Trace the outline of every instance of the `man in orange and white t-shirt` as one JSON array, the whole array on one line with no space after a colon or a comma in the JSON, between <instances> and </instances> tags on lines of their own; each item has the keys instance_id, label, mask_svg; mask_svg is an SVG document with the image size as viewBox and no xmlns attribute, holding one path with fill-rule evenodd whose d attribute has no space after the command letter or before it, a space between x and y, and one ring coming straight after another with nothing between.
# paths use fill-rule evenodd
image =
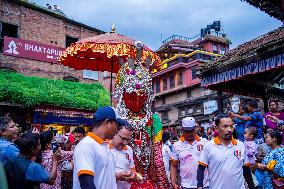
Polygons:
<instances>
[{"instance_id":1,"label":"man in orange and white t-shirt","mask_svg":"<svg viewBox=\"0 0 284 189\"><path fill-rule=\"evenodd\" d=\"M118 130L118 124L121 124L117 111L112 107L102 107L97 110L94 116L95 118L95 123L92 132L87 133L86 137L81 140L76 146L74 150L73 161L74 159L73 184L73 189L116 189L116 185L115 168L114 160L109 148L109 144L108 139L112 139Z\"/></svg>"},{"instance_id":2,"label":"man in orange and white t-shirt","mask_svg":"<svg viewBox=\"0 0 284 189\"><path fill-rule=\"evenodd\" d=\"M130 182L140 181L139 180L143 178L140 178L138 173L135 172L135 168L133 156L133 151L131 147L127 145L130 141L132 137L133 129L131 125L125 120L122 119L121 122L125 122L119 127L121 128L119 131L110 142L111 150L111 152L113 156L115 164L115 173L117 181L117 189L130 189L131 185Z\"/></svg>"},{"instance_id":3,"label":"man in orange and white t-shirt","mask_svg":"<svg viewBox=\"0 0 284 189\"><path fill-rule=\"evenodd\" d=\"M245 189L244 180L244 176L247 177L247 174L243 174L243 170L249 169L249 161L248 161L243 142L234 139L232 136L234 128L232 119L224 114L222 114L216 117L215 123L218 131L218 136L213 139L206 144L202 153L198 168L197 175L198 185L198 189L202 189L204 185L203 180L203 173L205 168L208 169L210 189Z\"/></svg>"},{"instance_id":4,"label":"man in orange and white t-shirt","mask_svg":"<svg viewBox=\"0 0 284 189\"><path fill-rule=\"evenodd\" d=\"M187 117L182 120L183 134L179 141L175 142L173 146L173 151L171 157L170 169L172 185L174 189L180 189L178 188L187 189L197 189L197 174L198 162L202 151L205 144L208 140L201 138L199 138L195 131L195 125L196 125L194 117ZM180 166L180 170L181 186L178 185L177 180L177 167L179 161ZM205 175L204 183L207 188L208 186L208 180Z\"/></svg>"}]
</instances>

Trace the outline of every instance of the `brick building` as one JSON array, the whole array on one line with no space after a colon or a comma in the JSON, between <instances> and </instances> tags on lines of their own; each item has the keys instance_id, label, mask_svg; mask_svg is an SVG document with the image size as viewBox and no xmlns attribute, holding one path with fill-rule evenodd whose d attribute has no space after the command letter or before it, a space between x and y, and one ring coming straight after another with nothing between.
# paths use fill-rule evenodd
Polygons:
<instances>
[{"instance_id":1,"label":"brick building","mask_svg":"<svg viewBox=\"0 0 284 189\"><path fill-rule=\"evenodd\" d=\"M230 41L226 38L225 34L218 33L219 29L215 30L213 26L216 22L215 21L207 31L201 30L201 37L194 39L175 35L165 40L164 43L157 51L160 55L162 59L161 64L156 67L152 76L153 78L153 86L155 98L155 109L161 117L163 126L175 126L180 125L181 119L187 116L193 116L205 127L209 127L209 122L217 111L223 111L226 107L228 94L218 93L215 91L207 90L200 85L200 80L197 76L198 72L198 66L206 62L210 62L215 58L220 56L229 50Z\"/></svg>"},{"instance_id":2,"label":"brick building","mask_svg":"<svg viewBox=\"0 0 284 189\"><path fill-rule=\"evenodd\" d=\"M100 82L105 88L109 89L110 81L109 73L90 71L92 70L76 70L61 65L57 63L57 58L64 49L65 48L72 43L84 38L105 33L104 31L91 27L68 18L56 5L48 5L44 7L23 0L0 0L0 69L13 71L28 76L33 76L53 79L66 80L84 83L93 83ZM9 107L7 107L7 102L0 102L0 108L4 106L6 108L17 106L8 103ZM43 52L43 49L48 51L39 56L37 53L40 51ZM19 50L26 51L25 54L18 53ZM25 43L25 47L21 46ZM47 57L39 57L43 55ZM5 44L7 45L5 50ZM52 111L57 111L58 109Z\"/></svg>"},{"instance_id":3,"label":"brick building","mask_svg":"<svg viewBox=\"0 0 284 189\"><path fill-rule=\"evenodd\" d=\"M105 32L70 19L60 10L56 10L56 6L43 7L23 1L16 0L12 1L0 0L0 19L1 25L0 29L1 33L0 42L0 51L3 47L4 36L7 36L41 43L46 45L50 45L55 47L64 48L73 42L75 42L80 39L100 34ZM5 56L1 51L0 56L0 67L5 67L13 69L22 74L35 76L46 77L54 79L61 79L71 77L77 78L81 82L91 82L98 81L103 84L107 88L109 88L109 80L106 73L91 73L87 71L77 70L62 66L56 63L52 63L10 56Z\"/></svg>"}]
</instances>

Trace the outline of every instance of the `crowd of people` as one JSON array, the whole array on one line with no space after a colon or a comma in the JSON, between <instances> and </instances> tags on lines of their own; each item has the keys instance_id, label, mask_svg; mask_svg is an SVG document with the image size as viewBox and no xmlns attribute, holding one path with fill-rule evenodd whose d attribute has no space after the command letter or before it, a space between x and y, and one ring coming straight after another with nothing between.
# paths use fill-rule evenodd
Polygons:
<instances>
[{"instance_id":1,"label":"crowd of people","mask_svg":"<svg viewBox=\"0 0 284 189\"><path fill-rule=\"evenodd\" d=\"M174 189L200 189L204 188L217 189L229 188L232 189L243 189L247 188L252 189L277 189L284 188L284 151L283 147L284 127L284 113L278 111L278 104L275 100L269 102L270 111L265 114L261 113L258 108L258 102L252 99L240 105L239 113L230 112L216 116L214 123L206 132L201 132L200 124L197 123L193 117L187 117L182 119L182 133L178 141L171 141L171 133L167 131L163 133L163 158L167 175Z\"/></svg>"},{"instance_id":2,"label":"crowd of people","mask_svg":"<svg viewBox=\"0 0 284 189\"><path fill-rule=\"evenodd\" d=\"M129 145L132 139L133 128L126 120L119 117L117 111L112 107L100 107L94 115L94 124L90 132L86 132L83 127L78 126L67 136L59 136L51 129L39 132L35 129L21 133L18 127L10 117L0 117L0 189L64 188L83 189L129 189L136 183L143 183L145 178L136 172L133 156L133 151ZM182 118L182 135L174 134L175 143L170 132L164 131L162 138L163 145L162 152L166 175L173 189L223 189L227 188L234 189L275 189L284 188L284 152L283 145L284 114L278 111L278 103L274 101L269 102L270 111L264 114L259 111L257 101L249 100L246 104L241 104L239 114L230 112L216 116L213 125L205 131L192 117Z\"/></svg>"},{"instance_id":3,"label":"crowd of people","mask_svg":"<svg viewBox=\"0 0 284 189\"><path fill-rule=\"evenodd\" d=\"M9 117L0 117L0 161L0 176L1 178L0 189L32 189L36 188L47 189L51 188L56 189L64 188L83 189L93 189L97 188L112 189L125 189L130 188L131 183L139 183L143 181L142 176L135 171L132 148L127 145L132 139L133 129L131 125L124 119L119 118L116 110L112 107L101 107L96 112L92 131L86 133L84 128L80 126L76 127L68 136L57 135L52 128L41 132L35 129L21 133L13 120ZM68 179L64 178L64 171L73 174L66 175L74 183L68 184Z\"/></svg>"}]
</instances>

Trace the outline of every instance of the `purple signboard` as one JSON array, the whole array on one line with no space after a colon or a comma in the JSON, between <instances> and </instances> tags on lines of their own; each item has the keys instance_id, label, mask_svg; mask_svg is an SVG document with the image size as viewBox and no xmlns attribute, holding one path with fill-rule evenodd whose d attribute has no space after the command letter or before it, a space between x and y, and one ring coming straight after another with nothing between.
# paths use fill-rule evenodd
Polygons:
<instances>
[{"instance_id":1,"label":"purple signboard","mask_svg":"<svg viewBox=\"0 0 284 189\"><path fill-rule=\"evenodd\" d=\"M49 45L42 44L37 42L19 39L18 38L4 37L4 48L3 53L6 55L13 56L30 59L42 61L46 62L57 63L57 58L58 60L59 56L63 54L64 48L61 48Z\"/></svg>"}]
</instances>

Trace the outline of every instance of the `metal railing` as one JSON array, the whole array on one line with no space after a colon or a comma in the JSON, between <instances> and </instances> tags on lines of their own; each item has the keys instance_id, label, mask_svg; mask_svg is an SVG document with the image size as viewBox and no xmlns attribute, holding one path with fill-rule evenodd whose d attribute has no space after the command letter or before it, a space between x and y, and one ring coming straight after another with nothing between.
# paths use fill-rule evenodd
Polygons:
<instances>
[{"instance_id":1,"label":"metal railing","mask_svg":"<svg viewBox=\"0 0 284 189\"><path fill-rule=\"evenodd\" d=\"M177 39L189 42L191 42L201 36L200 35L199 33L198 35L197 35L193 37L188 37L177 35L173 35L166 39L162 41L163 44L167 43L172 40Z\"/></svg>"}]
</instances>

